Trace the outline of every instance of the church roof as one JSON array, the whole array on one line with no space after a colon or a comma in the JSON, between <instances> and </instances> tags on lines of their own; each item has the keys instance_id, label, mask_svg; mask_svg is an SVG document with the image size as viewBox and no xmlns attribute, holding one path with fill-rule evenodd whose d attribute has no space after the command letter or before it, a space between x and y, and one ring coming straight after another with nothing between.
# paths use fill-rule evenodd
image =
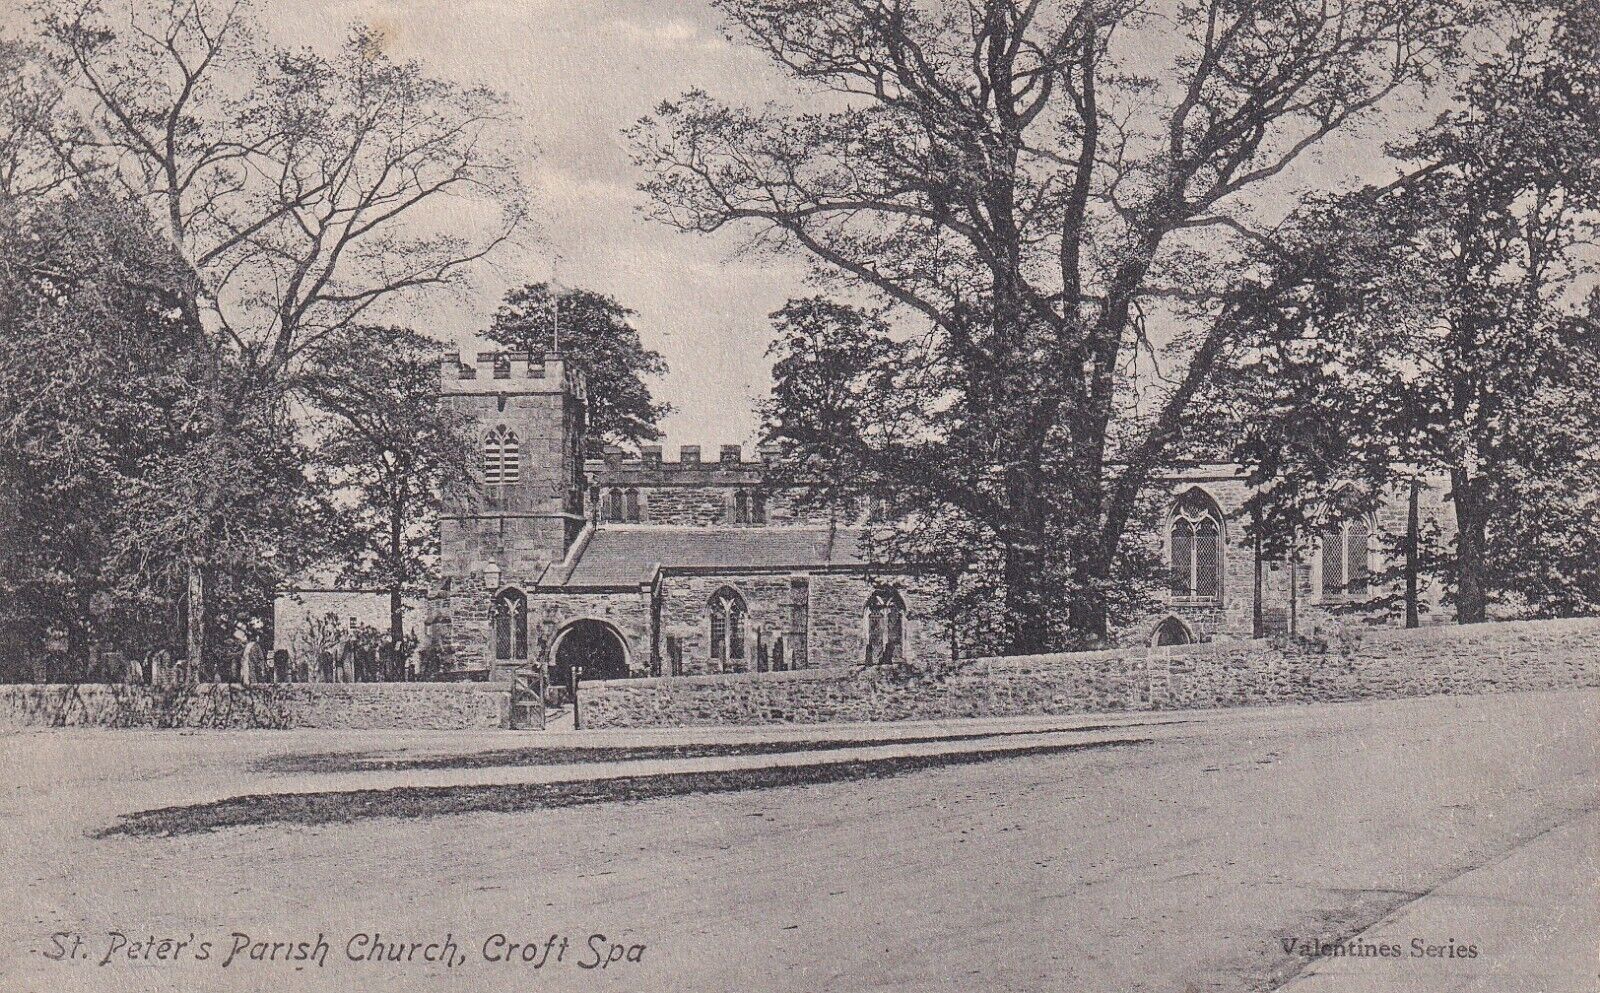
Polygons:
<instances>
[{"instance_id":1,"label":"church roof","mask_svg":"<svg viewBox=\"0 0 1600 993\"><path fill-rule=\"evenodd\" d=\"M858 566L866 564L855 528L779 526L775 527L722 527L602 526L594 529L565 576L548 577L543 585L574 587L616 587L649 583L658 569L702 571L739 571Z\"/></svg>"}]
</instances>

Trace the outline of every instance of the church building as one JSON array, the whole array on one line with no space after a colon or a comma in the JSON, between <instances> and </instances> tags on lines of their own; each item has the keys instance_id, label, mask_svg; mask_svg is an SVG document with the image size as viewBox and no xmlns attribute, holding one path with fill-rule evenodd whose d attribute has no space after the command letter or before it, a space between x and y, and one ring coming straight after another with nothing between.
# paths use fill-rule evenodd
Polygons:
<instances>
[{"instance_id":1,"label":"church building","mask_svg":"<svg viewBox=\"0 0 1600 993\"><path fill-rule=\"evenodd\" d=\"M886 662L920 665L951 659L959 649L937 606L959 577L870 561L862 542L863 515L807 501L801 491L766 485L773 454L725 444L709 459L695 446L682 446L673 462L656 445L587 459L585 377L555 354L484 352L467 362L454 352L441 359L441 398L472 421L478 450L475 477L452 489L441 514L439 581L419 610L407 610L408 630L420 620L424 677L487 680L542 664L553 681L565 681L577 665L585 680L768 671ZM1165 508L1159 530L1143 538L1169 573L1156 607L1117 630L1118 642L1159 646L1296 633L1314 635L1352 624L1404 623L1398 564L1405 534L1414 527L1448 540L1453 524L1442 480L1418 486L1416 494L1389 494L1373 515L1332 525L1289 561L1269 560L1247 536L1249 486L1242 466L1200 462L1173 466L1155 484ZM310 589L280 594L276 641L284 647L325 603L338 603L324 626L361 616L353 599L381 594ZM1423 624L1450 619L1437 589L1424 584L1419 596Z\"/></svg>"},{"instance_id":2,"label":"church building","mask_svg":"<svg viewBox=\"0 0 1600 993\"><path fill-rule=\"evenodd\" d=\"M795 492L763 488L763 461L746 459L741 446L723 446L712 461L686 445L675 462L664 461L659 447L645 446L638 456L584 460L586 383L560 356L489 352L468 363L453 353L442 361L442 395L476 423L482 451L481 477L450 500L441 518L441 583L428 602L426 634L443 672L463 678L499 678L513 668L545 663L556 681L580 664L584 679L769 671L871 661L927 662L951 656L950 632L933 611L945 577L868 562L861 549L859 520L847 520L837 509L809 505Z\"/></svg>"}]
</instances>

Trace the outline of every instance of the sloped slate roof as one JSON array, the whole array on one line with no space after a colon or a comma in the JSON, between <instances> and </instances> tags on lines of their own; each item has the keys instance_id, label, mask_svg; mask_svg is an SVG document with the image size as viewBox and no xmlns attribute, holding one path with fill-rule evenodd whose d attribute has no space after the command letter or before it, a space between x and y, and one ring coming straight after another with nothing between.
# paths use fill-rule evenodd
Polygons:
<instances>
[{"instance_id":1,"label":"sloped slate roof","mask_svg":"<svg viewBox=\"0 0 1600 993\"><path fill-rule=\"evenodd\" d=\"M780 568L864 565L855 529L832 529L825 527L602 527L595 529L567 576L545 584L572 587L624 586L648 582L658 568L722 568L732 570L771 567Z\"/></svg>"}]
</instances>

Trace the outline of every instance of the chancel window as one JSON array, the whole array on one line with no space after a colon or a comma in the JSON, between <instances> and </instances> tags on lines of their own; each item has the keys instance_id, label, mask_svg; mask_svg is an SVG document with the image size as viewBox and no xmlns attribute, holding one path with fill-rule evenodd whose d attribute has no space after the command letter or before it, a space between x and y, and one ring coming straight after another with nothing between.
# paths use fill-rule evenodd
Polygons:
<instances>
[{"instance_id":1,"label":"chancel window","mask_svg":"<svg viewBox=\"0 0 1600 993\"><path fill-rule=\"evenodd\" d=\"M516 434L503 425L495 428L486 435L484 443L484 481L487 486L516 484L520 477L519 454L519 441Z\"/></svg>"},{"instance_id":2,"label":"chancel window","mask_svg":"<svg viewBox=\"0 0 1600 993\"><path fill-rule=\"evenodd\" d=\"M524 593L514 589L507 589L496 595L492 606L491 615L494 656L498 661L526 660L528 656L527 637L527 602Z\"/></svg>"},{"instance_id":3,"label":"chancel window","mask_svg":"<svg viewBox=\"0 0 1600 993\"><path fill-rule=\"evenodd\" d=\"M1171 589L1174 596L1187 599L1217 600L1221 598L1224 561L1220 510L1208 496L1196 489L1184 495L1176 505L1169 532Z\"/></svg>"},{"instance_id":4,"label":"chancel window","mask_svg":"<svg viewBox=\"0 0 1600 993\"><path fill-rule=\"evenodd\" d=\"M739 660L745 658L745 646L744 633L746 609L743 599L734 589L724 587L715 594L710 603L710 616L709 620L712 658L719 660Z\"/></svg>"},{"instance_id":5,"label":"chancel window","mask_svg":"<svg viewBox=\"0 0 1600 993\"><path fill-rule=\"evenodd\" d=\"M867 663L872 664L903 660L904 612L904 602L897 590L881 588L870 597L866 605L867 637Z\"/></svg>"},{"instance_id":6,"label":"chancel window","mask_svg":"<svg viewBox=\"0 0 1600 993\"><path fill-rule=\"evenodd\" d=\"M1355 519L1325 529L1321 536L1321 576L1323 595L1329 597L1352 596L1366 596L1370 587L1369 560L1372 532L1371 524L1365 519Z\"/></svg>"}]
</instances>

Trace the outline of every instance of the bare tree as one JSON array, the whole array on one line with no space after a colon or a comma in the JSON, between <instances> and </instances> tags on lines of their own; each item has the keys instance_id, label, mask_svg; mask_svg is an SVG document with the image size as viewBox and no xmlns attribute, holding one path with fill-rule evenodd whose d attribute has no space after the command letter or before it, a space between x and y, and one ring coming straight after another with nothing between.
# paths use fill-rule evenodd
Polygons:
<instances>
[{"instance_id":1,"label":"bare tree","mask_svg":"<svg viewBox=\"0 0 1600 993\"><path fill-rule=\"evenodd\" d=\"M835 370L879 385L852 395L859 417L816 416L802 408L776 412L775 431L846 478L878 480L981 523L1000 549L1012 651L1103 637L1125 535L1153 473L1170 456L1191 403L1232 343L1233 304L1247 295L1251 273L1235 265L1231 243L1265 237L1247 202L1315 146L1405 90L1428 85L1455 56L1477 12L1471 0L1288 0L1284 2L1099 0L1054 4L1023 0L718 0L739 35L798 81L817 109L739 108L693 91L640 123L633 135L657 218L687 232L739 227L754 250L797 253L811 260L823 284L866 290L885 303L914 348L892 368ZM1054 627L1063 588L1067 594L1066 631ZM1164 336L1146 331L1157 315L1176 330Z\"/></svg>"},{"instance_id":2,"label":"bare tree","mask_svg":"<svg viewBox=\"0 0 1600 993\"><path fill-rule=\"evenodd\" d=\"M64 143L73 137L71 114L65 114L62 91L34 48L14 40L0 39L0 203L47 195L69 183L73 174L60 153Z\"/></svg>"},{"instance_id":3,"label":"bare tree","mask_svg":"<svg viewBox=\"0 0 1600 993\"><path fill-rule=\"evenodd\" d=\"M319 339L363 320L408 293L460 285L472 267L516 234L525 215L518 149L507 143L506 105L496 93L432 79L416 63L391 59L378 36L357 28L333 57L267 44L243 0L157 0L153 3L45 0L36 9L45 47L62 76L69 104L82 115L87 131L65 154L76 174L105 183L144 205L195 271L194 291L185 299L185 317L208 348L212 379L240 383L245 394L269 406L290 395L300 356ZM190 655L203 656L207 568L214 554L212 518L225 506L216 479L195 487L190 526ZM218 388L203 436L225 456L235 410Z\"/></svg>"}]
</instances>

